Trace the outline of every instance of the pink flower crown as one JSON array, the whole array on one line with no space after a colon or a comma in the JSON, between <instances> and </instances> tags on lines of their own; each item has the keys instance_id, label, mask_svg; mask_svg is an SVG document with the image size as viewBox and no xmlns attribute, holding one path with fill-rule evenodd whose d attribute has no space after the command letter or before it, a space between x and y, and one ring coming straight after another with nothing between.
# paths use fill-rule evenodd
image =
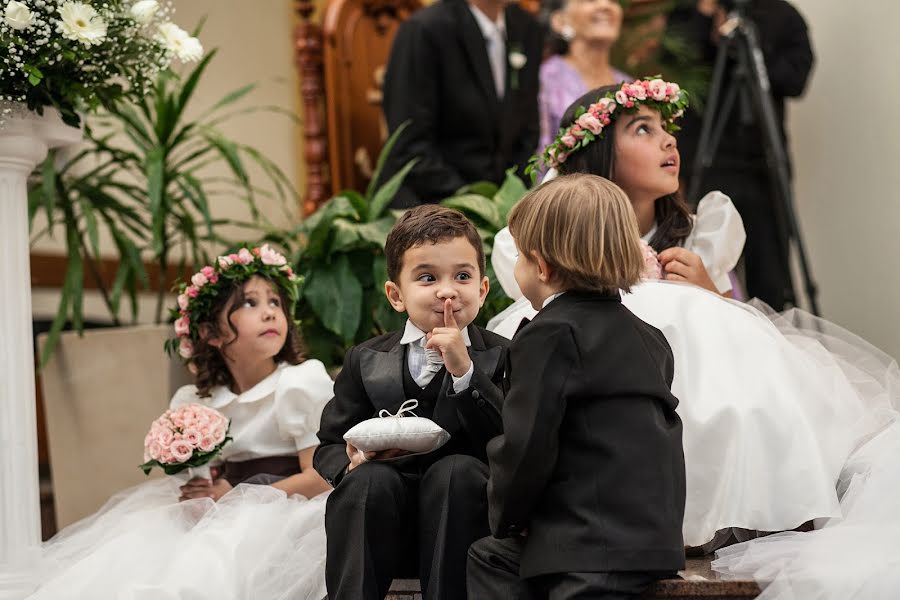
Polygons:
<instances>
[{"instance_id":1,"label":"pink flower crown","mask_svg":"<svg viewBox=\"0 0 900 600\"><path fill-rule=\"evenodd\" d=\"M673 122L681 116L689 103L687 93L675 83L666 82L657 77L622 84L619 90L609 92L594 103L586 107L582 106L576 110L575 121L571 126L561 129L554 141L545 148L542 154L533 156L525 172L534 178L540 162L547 167L558 168L574 152L601 138L604 130L619 114L636 112L643 105L660 112L666 125L667 131L674 132L680 128Z\"/></svg>"},{"instance_id":2,"label":"pink flower crown","mask_svg":"<svg viewBox=\"0 0 900 600\"><path fill-rule=\"evenodd\" d=\"M188 364L194 353L194 343L198 340L200 323L216 317L210 311L225 282L241 284L255 275L259 275L271 281L284 292L287 300L287 315L294 315L299 296L300 277L295 275L286 258L266 244L255 248L241 247L238 252L218 257L214 265L205 266L191 277L189 282L179 282L174 289L178 292L177 306L170 310L170 318L174 319L175 337L166 341L165 348L169 354L178 353Z\"/></svg>"}]
</instances>

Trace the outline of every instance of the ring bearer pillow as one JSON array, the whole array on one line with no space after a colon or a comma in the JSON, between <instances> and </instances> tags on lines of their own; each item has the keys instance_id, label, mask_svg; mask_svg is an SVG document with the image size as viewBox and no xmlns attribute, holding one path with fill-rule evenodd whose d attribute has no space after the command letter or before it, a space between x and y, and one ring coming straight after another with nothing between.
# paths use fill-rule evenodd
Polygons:
<instances>
[{"instance_id":1,"label":"ring bearer pillow","mask_svg":"<svg viewBox=\"0 0 900 600\"><path fill-rule=\"evenodd\" d=\"M404 450L413 454L421 454L431 452L443 446L450 439L450 434L430 419L418 417L412 412L418 405L418 400L406 400L394 416L383 408L379 413L379 417L364 420L347 431L342 438L362 452L379 451L394 449Z\"/></svg>"}]
</instances>

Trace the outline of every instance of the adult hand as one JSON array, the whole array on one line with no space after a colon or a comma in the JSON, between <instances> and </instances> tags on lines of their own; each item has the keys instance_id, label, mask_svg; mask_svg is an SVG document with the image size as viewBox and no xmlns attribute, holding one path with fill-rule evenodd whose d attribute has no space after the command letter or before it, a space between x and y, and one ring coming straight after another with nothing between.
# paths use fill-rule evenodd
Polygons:
<instances>
[{"instance_id":1,"label":"adult hand","mask_svg":"<svg viewBox=\"0 0 900 600\"><path fill-rule=\"evenodd\" d=\"M718 294L717 290L699 256L681 247L672 247L661 252L658 256L663 271L664 279L671 281L688 282Z\"/></svg>"},{"instance_id":2,"label":"adult hand","mask_svg":"<svg viewBox=\"0 0 900 600\"><path fill-rule=\"evenodd\" d=\"M467 373L471 365L471 361L461 332L454 317L452 307L452 300L448 298L444 303L444 327L435 327L429 335L426 345L426 349L438 349L442 356L447 372L456 377L461 377Z\"/></svg>"},{"instance_id":3,"label":"adult hand","mask_svg":"<svg viewBox=\"0 0 900 600\"><path fill-rule=\"evenodd\" d=\"M194 477L184 485L180 487L181 495L178 501L207 497L217 501L229 491L233 488L230 483L224 478L220 478L213 481L204 478Z\"/></svg>"}]
</instances>

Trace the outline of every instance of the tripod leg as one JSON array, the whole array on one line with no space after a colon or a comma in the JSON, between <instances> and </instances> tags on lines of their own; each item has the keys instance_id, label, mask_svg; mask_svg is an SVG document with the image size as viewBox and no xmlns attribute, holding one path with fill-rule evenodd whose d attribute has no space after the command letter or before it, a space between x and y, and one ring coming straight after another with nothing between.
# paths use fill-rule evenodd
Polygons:
<instances>
[{"instance_id":1,"label":"tripod leg","mask_svg":"<svg viewBox=\"0 0 900 600\"><path fill-rule=\"evenodd\" d=\"M750 22L744 22L735 32L739 38L738 49L739 61L749 69L752 76L747 78L758 118L763 130L767 161L774 176L789 236L795 243L811 312L818 316L819 312L816 287L813 281L794 208L793 197L788 168L788 157L776 120L774 108L769 90L768 77L758 44L754 25ZM787 247L785 249L784 263L789 267Z\"/></svg>"},{"instance_id":2,"label":"tripod leg","mask_svg":"<svg viewBox=\"0 0 900 600\"><path fill-rule=\"evenodd\" d=\"M722 123L729 114L718 110L724 83L724 78L728 52L732 43L731 38L721 40L715 64L709 92L704 113L699 140L692 166L689 187L687 195L688 202L695 202L698 198L704 173L710 167L717 145L711 145L711 137L717 116Z\"/></svg>"}]
</instances>

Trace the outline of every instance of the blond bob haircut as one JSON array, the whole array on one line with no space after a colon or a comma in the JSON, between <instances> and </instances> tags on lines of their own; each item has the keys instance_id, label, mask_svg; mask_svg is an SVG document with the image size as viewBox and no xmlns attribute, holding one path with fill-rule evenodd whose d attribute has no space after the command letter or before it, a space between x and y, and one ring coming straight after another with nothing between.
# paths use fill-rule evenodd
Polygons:
<instances>
[{"instance_id":1,"label":"blond bob haircut","mask_svg":"<svg viewBox=\"0 0 900 600\"><path fill-rule=\"evenodd\" d=\"M509 228L520 254L529 260L534 260L533 253L540 255L553 269L556 280L566 290L613 292L619 290L627 291L640 280L644 264L636 218L626 194L612 182L599 176L579 173L557 177L532 191L515 205L509 216Z\"/></svg>"}]
</instances>

